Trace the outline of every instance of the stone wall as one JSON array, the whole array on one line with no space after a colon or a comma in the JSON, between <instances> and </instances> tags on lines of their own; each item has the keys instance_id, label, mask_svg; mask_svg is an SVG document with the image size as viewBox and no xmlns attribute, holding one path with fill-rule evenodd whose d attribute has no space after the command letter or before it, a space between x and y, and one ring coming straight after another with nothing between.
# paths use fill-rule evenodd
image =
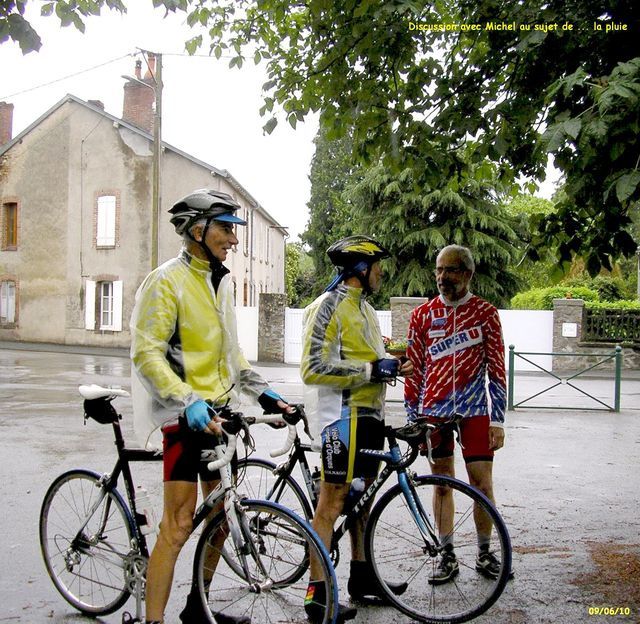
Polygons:
<instances>
[{"instance_id":1,"label":"stone wall","mask_svg":"<svg viewBox=\"0 0 640 624\"><path fill-rule=\"evenodd\" d=\"M413 310L420 305L428 301L428 298L418 297L391 297L390 301L390 305L392 316L392 338L397 339L406 339L409 325L410 317Z\"/></svg>"},{"instance_id":2,"label":"stone wall","mask_svg":"<svg viewBox=\"0 0 640 624\"><path fill-rule=\"evenodd\" d=\"M616 351L617 343L592 343L581 341L585 310L584 301L580 299L554 299L553 344L553 358L552 369L559 372L572 371L577 372L602 362L594 370L615 370L615 358L604 361L608 355ZM628 346L622 346L622 366L626 369L637 369L640 364L640 351ZM568 355L555 355L560 353L565 353Z\"/></svg>"},{"instance_id":3,"label":"stone wall","mask_svg":"<svg viewBox=\"0 0 640 624\"><path fill-rule=\"evenodd\" d=\"M284 362L285 319L286 301L286 295L278 293L259 293L259 304L258 351L258 360L265 362Z\"/></svg>"}]
</instances>

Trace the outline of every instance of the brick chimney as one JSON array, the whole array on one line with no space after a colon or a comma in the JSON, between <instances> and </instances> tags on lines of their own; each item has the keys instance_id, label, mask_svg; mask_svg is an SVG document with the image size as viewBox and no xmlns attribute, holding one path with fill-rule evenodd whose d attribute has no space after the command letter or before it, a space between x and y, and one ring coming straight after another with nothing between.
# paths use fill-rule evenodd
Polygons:
<instances>
[{"instance_id":1,"label":"brick chimney","mask_svg":"<svg viewBox=\"0 0 640 624\"><path fill-rule=\"evenodd\" d=\"M12 103L0 102L0 146L12 140L12 126L14 105Z\"/></svg>"},{"instance_id":2,"label":"brick chimney","mask_svg":"<svg viewBox=\"0 0 640 624\"><path fill-rule=\"evenodd\" d=\"M153 134L154 105L155 101L154 79L148 69L143 79L141 73L142 62L137 59L135 67L135 77L142 82L149 85L148 87L130 79L124 86L123 119L145 130ZM155 56L149 54L148 61L151 71L155 73Z\"/></svg>"}]
</instances>

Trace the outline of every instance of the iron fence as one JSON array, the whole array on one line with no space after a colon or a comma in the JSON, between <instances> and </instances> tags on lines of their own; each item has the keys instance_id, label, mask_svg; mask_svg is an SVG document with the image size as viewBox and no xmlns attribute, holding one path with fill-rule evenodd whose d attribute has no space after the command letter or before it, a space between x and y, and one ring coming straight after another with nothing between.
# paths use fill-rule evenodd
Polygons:
<instances>
[{"instance_id":1,"label":"iron fence","mask_svg":"<svg viewBox=\"0 0 640 624\"><path fill-rule=\"evenodd\" d=\"M589 309L585 308L584 321L581 340L585 342L620 342L640 344L640 310Z\"/></svg>"}]
</instances>

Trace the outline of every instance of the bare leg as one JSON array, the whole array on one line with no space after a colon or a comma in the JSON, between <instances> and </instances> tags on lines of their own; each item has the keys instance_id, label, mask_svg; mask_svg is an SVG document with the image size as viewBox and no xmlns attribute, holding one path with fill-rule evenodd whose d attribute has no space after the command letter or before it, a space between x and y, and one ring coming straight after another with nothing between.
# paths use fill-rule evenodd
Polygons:
<instances>
[{"instance_id":1,"label":"bare leg","mask_svg":"<svg viewBox=\"0 0 640 624\"><path fill-rule=\"evenodd\" d=\"M450 539L453 531L454 515L455 510L454 505L453 494L450 488L441 486L437 486L434 490L433 499L433 506L434 516L440 537L446 541ZM431 466L432 473L437 474L455 477L454 457L436 458Z\"/></svg>"},{"instance_id":2,"label":"bare leg","mask_svg":"<svg viewBox=\"0 0 640 624\"><path fill-rule=\"evenodd\" d=\"M470 484L484 493L491 501L495 503L493 491L492 472L493 462L489 461L477 461L466 464ZM486 542L490 539L493 525L489 516L476 506L474 509L474 518L479 539L479 543Z\"/></svg>"},{"instance_id":3,"label":"bare leg","mask_svg":"<svg viewBox=\"0 0 640 624\"><path fill-rule=\"evenodd\" d=\"M342 511L347 494L349 490L350 484L336 484L321 482L320 495L317 508L312 523L313 527L328 550L330 551L334 525L336 520ZM320 577L321 571L319 563L313 555L310 559L310 579L314 580Z\"/></svg>"},{"instance_id":4,"label":"bare leg","mask_svg":"<svg viewBox=\"0 0 640 624\"><path fill-rule=\"evenodd\" d=\"M169 481L164 483L164 509L157 541L149 559L147 574L146 591L146 619L151 620L163 621L164 613L170 594L176 560L182 548L192 531L192 521L197 499L197 483L185 481Z\"/></svg>"}]
</instances>

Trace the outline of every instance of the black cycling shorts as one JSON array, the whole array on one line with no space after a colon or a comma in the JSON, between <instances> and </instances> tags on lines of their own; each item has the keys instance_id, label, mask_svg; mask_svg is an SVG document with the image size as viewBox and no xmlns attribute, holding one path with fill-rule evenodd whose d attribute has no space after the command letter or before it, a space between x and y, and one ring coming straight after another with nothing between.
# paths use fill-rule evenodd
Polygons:
<instances>
[{"instance_id":1,"label":"black cycling shorts","mask_svg":"<svg viewBox=\"0 0 640 624\"><path fill-rule=\"evenodd\" d=\"M207 467L208 461L201 461L201 451L214 449L217 437L203 432L198 432L191 430L182 418L180 423L163 427L163 481L180 481L197 482L199 476L202 481L216 481L220 479L219 471L210 472ZM235 454L231 463L233 474L237 473L237 457Z\"/></svg>"},{"instance_id":2,"label":"black cycling shorts","mask_svg":"<svg viewBox=\"0 0 640 624\"><path fill-rule=\"evenodd\" d=\"M337 420L326 426L321 433L322 480L331 483L348 483L358 477L367 479L377 477L380 462L378 458L362 454L358 451L365 449L380 450L384 448L384 422L373 416L357 415L357 408L351 408L353 413L350 417Z\"/></svg>"}]
</instances>

